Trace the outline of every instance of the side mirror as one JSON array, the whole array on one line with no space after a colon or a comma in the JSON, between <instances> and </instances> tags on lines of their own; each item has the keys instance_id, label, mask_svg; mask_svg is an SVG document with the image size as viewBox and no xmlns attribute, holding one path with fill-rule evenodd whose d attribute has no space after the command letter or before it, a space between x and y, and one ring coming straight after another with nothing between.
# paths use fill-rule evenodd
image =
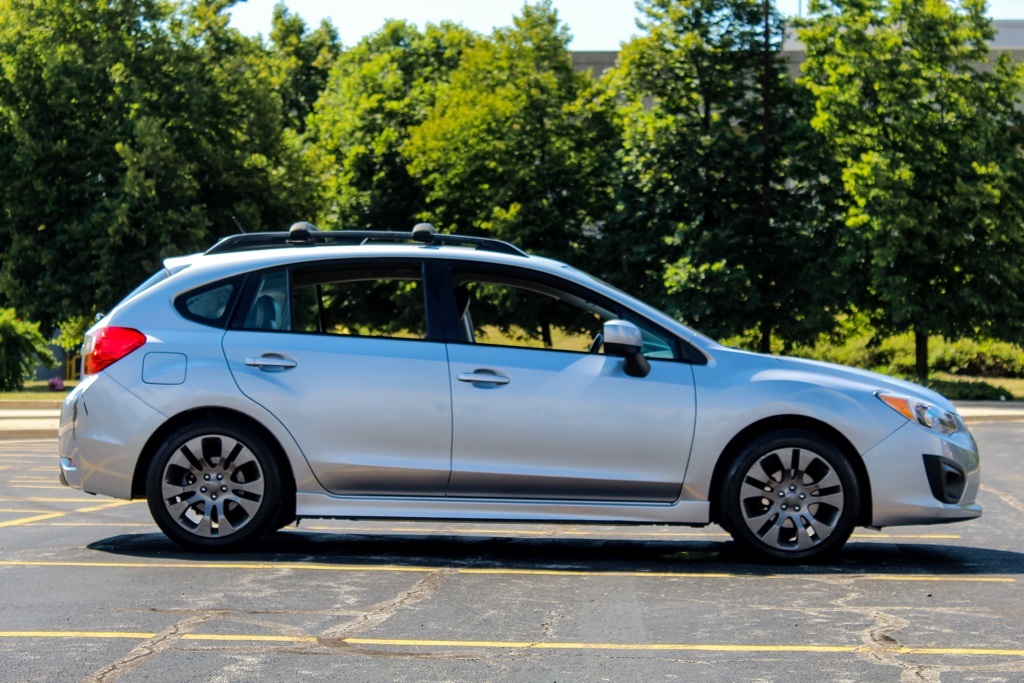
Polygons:
<instances>
[{"instance_id":1,"label":"side mirror","mask_svg":"<svg viewBox=\"0 0 1024 683\"><path fill-rule=\"evenodd\" d=\"M603 324L604 349L607 354L615 356L620 356L625 359L624 370L627 375L635 377L646 377L650 372L651 368L649 362L642 354L643 340L641 332L637 326L631 322L620 320L610 320Z\"/></svg>"}]
</instances>

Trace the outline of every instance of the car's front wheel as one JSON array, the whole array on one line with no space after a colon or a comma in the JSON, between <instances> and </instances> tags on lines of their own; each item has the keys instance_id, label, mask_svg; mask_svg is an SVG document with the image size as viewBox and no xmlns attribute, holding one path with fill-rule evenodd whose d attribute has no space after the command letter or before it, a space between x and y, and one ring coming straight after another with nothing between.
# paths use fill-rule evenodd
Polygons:
<instances>
[{"instance_id":1,"label":"car's front wheel","mask_svg":"<svg viewBox=\"0 0 1024 683\"><path fill-rule=\"evenodd\" d=\"M841 548L850 536L859 514L859 485L856 474L843 453L831 442L814 433L798 430L784 430L765 435L749 443L731 463L722 481L719 503L723 525L736 541L765 558L777 561L799 562L819 559Z\"/></svg>"},{"instance_id":2,"label":"car's front wheel","mask_svg":"<svg viewBox=\"0 0 1024 683\"><path fill-rule=\"evenodd\" d=\"M279 468L272 452L261 437L244 426L210 420L204 420L185 426L168 437L156 452L151 462L147 479L147 496L149 508L156 523L170 539L190 549L227 550L236 548L270 530L278 518L281 495Z\"/></svg>"}]
</instances>

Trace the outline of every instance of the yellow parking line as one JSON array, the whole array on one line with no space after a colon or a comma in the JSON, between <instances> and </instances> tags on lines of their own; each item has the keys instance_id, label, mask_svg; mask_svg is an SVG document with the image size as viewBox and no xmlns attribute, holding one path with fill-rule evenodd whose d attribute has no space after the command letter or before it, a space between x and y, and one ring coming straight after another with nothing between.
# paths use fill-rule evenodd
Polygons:
<instances>
[{"instance_id":1,"label":"yellow parking line","mask_svg":"<svg viewBox=\"0 0 1024 683\"><path fill-rule=\"evenodd\" d=\"M442 571L468 575L575 576L694 579L773 579L778 580L791 579L804 580L812 574L778 574L768 575L725 573L632 571L600 571L540 569L409 566L393 565L342 565L296 562L111 562L85 561L9 561L0 561L0 566L40 567L202 569L280 570L285 569L312 571L357 572L405 572L436 573ZM1012 577L964 576L940 575L892 575L850 574L845 578L866 580L959 582L972 583L1015 583L1016 579Z\"/></svg>"},{"instance_id":2,"label":"yellow parking line","mask_svg":"<svg viewBox=\"0 0 1024 683\"><path fill-rule=\"evenodd\" d=\"M83 497L83 493L79 491L65 488L69 495L64 497L38 497L16 498L0 498L0 502L5 503L20 503L24 502L35 503L80 503L84 501L94 499L91 497Z\"/></svg>"},{"instance_id":3,"label":"yellow parking line","mask_svg":"<svg viewBox=\"0 0 1024 683\"><path fill-rule=\"evenodd\" d=\"M271 642L287 642L291 643L296 642L318 642L318 638L311 636L292 636L270 635L245 635L223 634L182 634L182 640L235 642L242 641Z\"/></svg>"},{"instance_id":4,"label":"yellow parking line","mask_svg":"<svg viewBox=\"0 0 1024 683\"><path fill-rule=\"evenodd\" d=\"M82 513L99 511L133 504L138 501L118 500L101 503L83 508L77 509L72 512L77 513Z\"/></svg>"},{"instance_id":5,"label":"yellow parking line","mask_svg":"<svg viewBox=\"0 0 1024 683\"><path fill-rule=\"evenodd\" d=\"M4 522L0 522L0 528L31 524L33 523L66 516L67 514L94 512L130 504L135 501L130 501L116 500L73 510L65 512L55 512L17 519Z\"/></svg>"},{"instance_id":6,"label":"yellow parking line","mask_svg":"<svg viewBox=\"0 0 1024 683\"><path fill-rule=\"evenodd\" d=\"M1011 577L962 577L954 576L934 577L914 575L903 576L901 575L865 575L861 577L869 580L886 581L927 581L931 580L938 581L960 581L965 580L973 582L1013 582L1016 580Z\"/></svg>"},{"instance_id":7,"label":"yellow parking line","mask_svg":"<svg viewBox=\"0 0 1024 683\"><path fill-rule=\"evenodd\" d=\"M106 528L115 527L121 528L128 527L149 528L156 529L156 523L140 523L118 522L99 523L81 522L50 522L48 523L40 523L39 526L60 527L102 527Z\"/></svg>"},{"instance_id":8,"label":"yellow parking line","mask_svg":"<svg viewBox=\"0 0 1024 683\"><path fill-rule=\"evenodd\" d=\"M883 650L894 654L1024 657L1024 649L996 648L918 648L906 646L891 648L863 645L744 644L712 643L606 643L530 641L351 638L344 638L339 641L351 645L429 648L484 648L550 650L660 651L682 651L748 653L861 653ZM0 638L74 639L78 638L147 640L156 637L156 633L105 631L0 631ZM260 634L201 634L191 633L180 636L181 640L215 642L254 642L317 643L319 639L313 636L266 635Z\"/></svg>"},{"instance_id":9,"label":"yellow parking line","mask_svg":"<svg viewBox=\"0 0 1024 683\"><path fill-rule=\"evenodd\" d=\"M0 528L10 527L27 524L34 522L61 517L67 513L55 513L43 514L30 517L17 519L4 522L0 522Z\"/></svg>"},{"instance_id":10,"label":"yellow parking line","mask_svg":"<svg viewBox=\"0 0 1024 683\"><path fill-rule=\"evenodd\" d=\"M66 490L66 487L59 485L12 485L7 488L13 489L28 490Z\"/></svg>"},{"instance_id":11,"label":"yellow parking line","mask_svg":"<svg viewBox=\"0 0 1024 683\"><path fill-rule=\"evenodd\" d=\"M48 513L53 511L51 510L20 509L12 508L0 508L0 513L14 513L29 514L33 514Z\"/></svg>"},{"instance_id":12,"label":"yellow parking line","mask_svg":"<svg viewBox=\"0 0 1024 683\"><path fill-rule=\"evenodd\" d=\"M98 631L94 632L90 631L0 631L0 638L88 638L111 639L153 639L157 634L153 633L131 632Z\"/></svg>"},{"instance_id":13,"label":"yellow parking line","mask_svg":"<svg viewBox=\"0 0 1024 683\"><path fill-rule=\"evenodd\" d=\"M45 567L119 568L206 569L278 570L283 569L297 569L315 571L330 571L347 572L364 571L438 573L441 568L434 567L379 565L329 565L306 563L285 563L197 562L75 562L49 561L0 561L0 566Z\"/></svg>"}]
</instances>

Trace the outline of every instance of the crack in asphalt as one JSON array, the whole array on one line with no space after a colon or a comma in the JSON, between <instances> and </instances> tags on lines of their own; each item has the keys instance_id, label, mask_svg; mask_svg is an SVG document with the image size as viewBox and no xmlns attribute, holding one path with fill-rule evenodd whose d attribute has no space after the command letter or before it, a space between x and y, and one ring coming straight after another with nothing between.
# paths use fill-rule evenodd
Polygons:
<instances>
[{"instance_id":1,"label":"crack in asphalt","mask_svg":"<svg viewBox=\"0 0 1024 683\"><path fill-rule=\"evenodd\" d=\"M1017 511L1024 513L1024 503L1023 503L1010 494L985 484L981 484L980 489L985 492L994 495L1011 507Z\"/></svg>"},{"instance_id":2,"label":"crack in asphalt","mask_svg":"<svg viewBox=\"0 0 1024 683\"><path fill-rule=\"evenodd\" d=\"M216 616L216 612L204 612L182 620L178 622L132 649L122 658L82 679L82 683L112 683L128 672L144 664L162 651L170 650L181 635L191 632Z\"/></svg>"}]
</instances>

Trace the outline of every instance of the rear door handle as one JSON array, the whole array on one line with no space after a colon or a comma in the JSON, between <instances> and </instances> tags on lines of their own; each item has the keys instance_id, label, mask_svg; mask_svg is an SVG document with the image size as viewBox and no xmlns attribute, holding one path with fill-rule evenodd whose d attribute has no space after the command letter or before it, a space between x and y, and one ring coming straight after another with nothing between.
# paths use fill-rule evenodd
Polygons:
<instances>
[{"instance_id":1,"label":"rear door handle","mask_svg":"<svg viewBox=\"0 0 1024 683\"><path fill-rule=\"evenodd\" d=\"M266 371L279 371L296 367L298 361L275 354L267 354L257 357L246 357L244 361L245 365L253 367Z\"/></svg>"},{"instance_id":2,"label":"rear door handle","mask_svg":"<svg viewBox=\"0 0 1024 683\"><path fill-rule=\"evenodd\" d=\"M471 383L486 383L498 385L502 385L510 383L510 378L492 371L482 370L458 374L457 378L459 381Z\"/></svg>"}]
</instances>

